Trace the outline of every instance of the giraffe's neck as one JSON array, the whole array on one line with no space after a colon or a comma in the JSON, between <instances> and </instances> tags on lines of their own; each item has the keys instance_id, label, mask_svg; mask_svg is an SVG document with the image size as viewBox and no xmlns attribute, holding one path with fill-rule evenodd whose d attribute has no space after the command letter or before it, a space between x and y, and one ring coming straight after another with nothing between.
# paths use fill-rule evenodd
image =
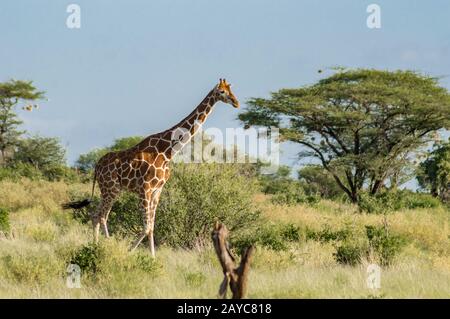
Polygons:
<instances>
[{"instance_id":1,"label":"giraffe's neck","mask_svg":"<svg viewBox=\"0 0 450 319\"><path fill-rule=\"evenodd\" d=\"M190 114L177 124L165 131L159 134L160 139L156 146L149 142L155 137L150 136L141 143L141 145L145 145L144 149L151 149L154 145L160 153L164 153L167 159L171 160L182 148L183 146L187 144L198 131L206 120L208 116L211 112L214 106L219 100L215 92L215 88L208 93L208 94L202 101Z\"/></svg>"},{"instance_id":2,"label":"giraffe's neck","mask_svg":"<svg viewBox=\"0 0 450 319\"><path fill-rule=\"evenodd\" d=\"M211 112L218 99L215 93L215 91L213 88L208 94L196 108L186 117L177 124L165 132L170 132L174 134L174 135L181 131L189 132L190 138L192 138L196 132L200 129L202 125L206 120L208 116Z\"/></svg>"}]
</instances>

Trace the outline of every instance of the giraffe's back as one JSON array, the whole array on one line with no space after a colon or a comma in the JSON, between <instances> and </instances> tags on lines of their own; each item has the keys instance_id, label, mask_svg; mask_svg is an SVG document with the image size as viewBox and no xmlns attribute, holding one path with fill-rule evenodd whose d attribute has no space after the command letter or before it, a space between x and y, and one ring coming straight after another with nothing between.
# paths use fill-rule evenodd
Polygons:
<instances>
[{"instance_id":1,"label":"giraffe's back","mask_svg":"<svg viewBox=\"0 0 450 319\"><path fill-rule=\"evenodd\" d=\"M111 152L102 157L98 162L96 167L97 173L97 178L101 191L108 191L112 188L126 189L131 191L140 192L144 190L155 189L161 187L169 177L168 161L164 155L154 151L142 151L137 147L127 150L115 152Z\"/></svg>"}]
</instances>

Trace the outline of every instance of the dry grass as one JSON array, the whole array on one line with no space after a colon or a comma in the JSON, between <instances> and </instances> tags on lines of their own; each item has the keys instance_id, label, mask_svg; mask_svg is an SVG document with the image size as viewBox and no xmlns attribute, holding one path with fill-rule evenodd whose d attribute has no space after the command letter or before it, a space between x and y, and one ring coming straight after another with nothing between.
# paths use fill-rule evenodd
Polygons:
<instances>
[{"instance_id":1,"label":"dry grass","mask_svg":"<svg viewBox=\"0 0 450 319\"><path fill-rule=\"evenodd\" d=\"M128 241L113 239L102 239L101 246L104 253L99 262L99 272L95 275L83 274L81 289L69 289L66 285L66 268L74 251L91 240L91 228L74 221L68 213L59 210L59 204L67 199L68 190L74 187L82 191L89 191L89 185L75 185L70 187L63 183L33 182L23 180L18 183L0 181L0 204L11 211L11 232L6 239L0 239L0 298L137 298L215 298L222 278L221 269L211 248L190 251L159 246L155 267L148 271L140 267L138 261L141 255L146 257L148 252L144 246L132 254L127 251ZM252 266L250 277L249 297L260 298L448 298L450 289L450 247L449 212L443 209L428 210L400 211L387 217L392 230L412 239L392 266L382 269L382 288L378 291L369 290L366 285L366 262L354 267L337 264L332 255L334 248L332 244L309 241L291 244L287 251L276 251L258 247ZM274 221L293 223L303 228L319 230L326 225L335 230L350 226L356 229L363 229L364 225L382 223L383 216L357 213L354 207L325 200L314 207L305 206L285 207L273 205L261 194L255 199L261 206L265 216Z\"/></svg>"}]
</instances>

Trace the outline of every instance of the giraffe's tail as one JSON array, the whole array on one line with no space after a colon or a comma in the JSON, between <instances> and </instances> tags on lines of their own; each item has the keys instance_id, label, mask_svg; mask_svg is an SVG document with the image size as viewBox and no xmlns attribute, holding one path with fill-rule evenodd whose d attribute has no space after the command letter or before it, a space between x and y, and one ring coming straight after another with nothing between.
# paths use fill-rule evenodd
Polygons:
<instances>
[{"instance_id":1,"label":"giraffe's tail","mask_svg":"<svg viewBox=\"0 0 450 319\"><path fill-rule=\"evenodd\" d=\"M65 203L61 205L62 209L80 209L87 206L91 204L92 200L88 199L83 199L85 200L78 201L74 201Z\"/></svg>"},{"instance_id":2,"label":"giraffe's tail","mask_svg":"<svg viewBox=\"0 0 450 319\"><path fill-rule=\"evenodd\" d=\"M95 188L96 178L97 172L95 168L94 173L94 178L93 182L91 198L78 201L74 201L65 203L61 205L62 209L66 210L67 209L80 209L85 207L91 204L93 200L94 192Z\"/></svg>"}]
</instances>

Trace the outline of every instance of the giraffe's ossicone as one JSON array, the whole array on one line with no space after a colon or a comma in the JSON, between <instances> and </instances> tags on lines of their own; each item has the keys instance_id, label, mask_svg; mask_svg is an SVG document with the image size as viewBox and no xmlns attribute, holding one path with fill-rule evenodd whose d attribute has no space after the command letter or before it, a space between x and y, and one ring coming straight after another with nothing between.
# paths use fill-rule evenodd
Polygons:
<instances>
[{"instance_id":1,"label":"giraffe's ossicone","mask_svg":"<svg viewBox=\"0 0 450 319\"><path fill-rule=\"evenodd\" d=\"M125 150L108 153L98 160L95 167L91 199L66 203L61 206L65 209L79 209L87 206L91 203L94 192L94 188L97 180L101 194L101 200L99 205L91 215L94 232L94 242L98 242L99 231L101 226L104 234L108 237L107 221L109 213L114 202L123 190L134 192L139 196L144 229L130 248L135 249L147 235L148 236L151 255L155 256L153 231L155 220L155 215L161 192L170 175L169 163L173 158L191 139L205 121L218 101L224 102L238 109L239 103L225 79L220 79L219 83L212 89L198 106L185 118L174 126L167 130L147 137L135 146Z\"/></svg>"}]
</instances>

